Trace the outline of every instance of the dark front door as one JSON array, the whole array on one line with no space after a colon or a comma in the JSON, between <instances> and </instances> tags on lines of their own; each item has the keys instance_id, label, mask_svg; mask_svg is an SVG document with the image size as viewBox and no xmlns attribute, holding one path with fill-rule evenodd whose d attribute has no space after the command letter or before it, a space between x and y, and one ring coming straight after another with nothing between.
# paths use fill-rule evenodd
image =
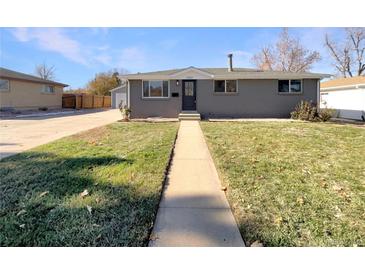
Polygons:
<instances>
[{"instance_id":1,"label":"dark front door","mask_svg":"<svg viewBox=\"0 0 365 274\"><path fill-rule=\"evenodd\" d=\"M194 80L183 80L182 85L182 97L183 101L182 110L196 110L196 81Z\"/></svg>"}]
</instances>

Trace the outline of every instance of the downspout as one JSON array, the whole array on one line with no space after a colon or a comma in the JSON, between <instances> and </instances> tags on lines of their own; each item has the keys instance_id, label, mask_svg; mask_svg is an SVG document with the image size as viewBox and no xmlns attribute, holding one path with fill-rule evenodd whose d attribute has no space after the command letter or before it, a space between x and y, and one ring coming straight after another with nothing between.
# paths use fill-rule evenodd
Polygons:
<instances>
[{"instance_id":1,"label":"downspout","mask_svg":"<svg viewBox=\"0 0 365 274\"><path fill-rule=\"evenodd\" d=\"M130 110L130 83L128 79L127 80L127 106Z\"/></svg>"},{"instance_id":2,"label":"downspout","mask_svg":"<svg viewBox=\"0 0 365 274\"><path fill-rule=\"evenodd\" d=\"M318 79L317 82L317 111L320 111L320 79Z\"/></svg>"}]
</instances>

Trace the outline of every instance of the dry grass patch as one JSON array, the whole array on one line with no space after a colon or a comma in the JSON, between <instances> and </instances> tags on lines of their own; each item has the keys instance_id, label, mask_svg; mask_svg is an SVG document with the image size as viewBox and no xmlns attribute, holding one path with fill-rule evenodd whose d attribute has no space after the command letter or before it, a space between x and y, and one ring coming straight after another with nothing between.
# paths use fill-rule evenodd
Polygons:
<instances>
[{"instance_id":1,"label":"dry grass patch","mask_svg":"<svg viewBox=\"0 0 365 274\"><path fill-rule=\"evenodd\" d=\"M202 122L201 125L224 183L228 185L228 197L243 236L248 244L258 240L268 246L365 246L365 129L353 126L317 123L290 122L248 122L212 123Z\"/></svg>"},{"instance_id":2,"label":"dry grass patch","mask_svg":"<svg viewBox=\"0 0 365 274\"><path fill-rule=\"evenodd\" d=\"M117 123L98 128L56 141L0 161L0 246L147 246L150 231L155 217L163 182L165 170L177 131L178 123L153 124L149 123Z\"/></svg>"}]
</instances>

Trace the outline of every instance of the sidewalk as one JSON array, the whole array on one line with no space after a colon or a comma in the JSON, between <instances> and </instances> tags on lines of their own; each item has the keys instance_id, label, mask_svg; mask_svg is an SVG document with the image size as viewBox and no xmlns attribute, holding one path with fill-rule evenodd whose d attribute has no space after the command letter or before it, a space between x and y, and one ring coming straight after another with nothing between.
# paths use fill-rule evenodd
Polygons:
<instances>
[{"instance_id":1,"label":"sidewalk","mask_svg":"<svg viewBox=\"0 0 365 274\"><path fill-rule=\"evenodd\" d=\"M244 244L224 193L221 189L221 186L215 166L213 162L198 121L182 121L180 127L173 157L167 180L149 245L150 246L244 246Z\"/></svg>"}]
</instances>

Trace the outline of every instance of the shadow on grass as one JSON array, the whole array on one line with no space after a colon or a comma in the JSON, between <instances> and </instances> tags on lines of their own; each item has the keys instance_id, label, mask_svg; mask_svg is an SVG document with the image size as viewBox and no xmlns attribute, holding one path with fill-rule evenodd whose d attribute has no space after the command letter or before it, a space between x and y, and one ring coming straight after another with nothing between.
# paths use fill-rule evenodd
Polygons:
<instances>
[{"instance_id":1,"label":"shadow on grass","mask_svg":"<svg viewBox=\"0 0 365 274\"><path fill-rule=\"evenodd\" d=\"M134 163L134 159L127 159L116 157L75 157L65 158L49 153L26 152L4 159L0 163L0 246L146 246L148 242L149 231L154 219L159 199L160 189L145 192L143 184L136 184L124 181L111 183L107 169L105 175L94 176L93 170L103 167L107 168L114 167L123 172ZM84 198L79 195L86 189L90 192Z\"/></svg>"},{"instance_id":2,"label":"shadow on grass","mask_svg":"<svg viewBox=\"0 0 365 274\"><path fill-rule=\"evenodd\" d=\"M0 143L0 146L7 146L18 145L18 143Z\"/></svg>"}]
</instances>

